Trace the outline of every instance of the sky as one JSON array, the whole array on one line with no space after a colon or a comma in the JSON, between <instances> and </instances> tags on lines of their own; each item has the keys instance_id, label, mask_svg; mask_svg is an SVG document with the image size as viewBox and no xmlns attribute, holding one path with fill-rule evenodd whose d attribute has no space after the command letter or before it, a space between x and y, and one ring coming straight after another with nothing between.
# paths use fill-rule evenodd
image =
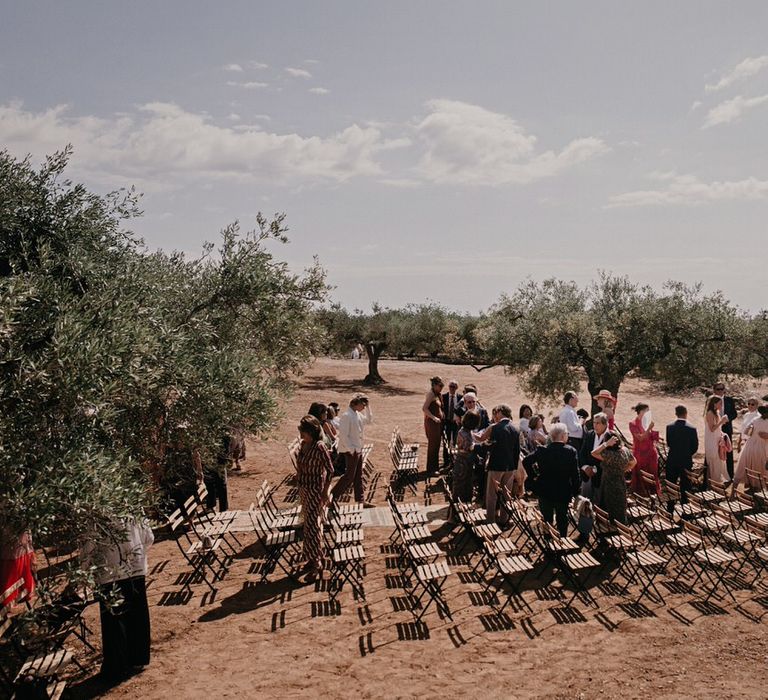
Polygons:
<instances>
[{"instance_id":1,"label":"sky","mask_svg":"<svg viewBox=\"0 0 768 700\"><path fill-rule=\"evenodd\" d=\"M35 161L72 143L69 176L99 193L134 185L142 194L143 217L129 223L150 249L181 250L193 255L236 219L246 231L255 226L256 213L286 212L290 243L274 250L298 272L317 256L327 270L333 298L351 309L432 301L472 314L488 307L527 278L557 277L587 284L603 269L660 288L669 279L701 284L706 293L718 290L747 312L766 308L768 251L768 2L752 2L478 1L282 2L173 0L0 2L0 148Z\"/></svg>"}]
</instances>

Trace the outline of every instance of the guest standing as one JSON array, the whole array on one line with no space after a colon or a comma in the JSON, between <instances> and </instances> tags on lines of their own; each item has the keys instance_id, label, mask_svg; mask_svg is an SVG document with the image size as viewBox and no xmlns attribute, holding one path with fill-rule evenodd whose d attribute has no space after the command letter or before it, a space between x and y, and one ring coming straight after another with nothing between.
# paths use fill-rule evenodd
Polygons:
<instances>
[{"instance_id":1,"label":"guest standing","mask_svg":"<svg viewBox=\"0 0 768 700\"><path fill-rule=\"evenodd\" d=\"M629 429L632 435L633 441L632 451L636 464L633 469L631 481L631 490L635 493L645 496L654 494L659 497L661 496L661 489L658 471L658 455L656 447L660 437L658 431L653 430L654 422L650 421L646 429L643 424L643 417L649 412L649 405L645 403L639 403L632 408L637 414L635 419L629 423ZM647 487L641 476L641 470L653 476L655 481L655 488Z\"/></svg>"},{"instance_id":2,"label":"guest standing","mask_svg":"<svg viewBox=\"0 0 768 700\"><path fill-rule=\"evenodd\" d=\"M716 382L713 386L713 395L721 399L720 411L721 415L727 417L728 421L722 425L722 432L728 436L728 445L731 445L733 440L733 422L738 416L734 398L726 395L726 385L722 382ZM734 458L732 449L726 451L725 455L725 459L727 474L729 479L733 479L734 475Z\"/></svg>"},{"instance_id":3,"label":"guest standing","mask_svg":"<svg viewBox=\"0 0 768 700\"><path fill-rule=\"evenodd\" d=\"M675 409L676 420L666 426L666 439L668 450L666 465L666 479L672 483L679 484L681 493L681 503L685 504L687 500L686 492L690 489L690 482L685 472L693 468L693 457L699 448L699 442L696 428L687 421L688 412L686 406L678 405ZM675 501L670 498L667 502L667 508L671 515L674 511Z\"/></svg>"},{"instance_id":4,"label":"guest standing","mask_svg":"<svg viewBox=\"0 0 768 700\"><path fill-rule=\"evenodd\" d=\"M617 402L617 398L611 394L609 390L605 389L601 389L598 394L592 397L601 412L607 416L609 430L613 431L615 427L615 413Z\"/></svg>"},{"instance_id":5,"label":"guest standing","mask_svg":"<svg viewBox=\"0 0 768 700\"><path fill-rule=\"evenodd\" d=\"M146 591L147 551L154 541L153 533L147 522L125 517L117 525L122 532L121 539L116 540L109 534L105 533L87 541L81 549L82 555L88 563L95 567L96 596L99 601L102 636L102 677L111 682L120 681L150 662L150 618Z\"/></svg>"},{"instance_id":6,"label":"guest standing","mask_svg":"<svg viewBox=\"0 0 768 700\"><path fill-rule=\"evenodd\" d=\"M456 442L457 452L453 465L453 491L455 498L465 503L472 503L474 476L474 466L476 459L474 450L475 442L472 432L479 426L480 418L476 411L469 411L463 415L461 429L458 433Z\"/></svg>"},{"instance_id":7,"label":"guest standing","mask_svg":"<svg viewBox=\"0 0 768 700\"><path fill-rule=\"evenodd\" d=\"M618 436L608 432L603 441L592 453L592 457L602 463L601 479L600 506L608 513L610 518L622 523L626 523L627 492L625 474L632 470L635 464L635 460L630 451L623 446Z\"/></svg>"},{"instance_id":8,"label":"guest standing","mask_svg":"<svg viewBox=\"0 0 768 700\"><path fill-rule=\"evenodd\" d=\"M492 409L492 418L493 422L477 439L482 442L490 441L485 496L486 515L488 522L493 523L497 522L497 489L501 486L507 486L512 491L515 471L518 467L520 455L519 433L512 422L512 408L505 404L501 404ZM505 516L502 522L507 522Z\"/></svg>"},{"instance_id":9,"label":"guest standing","mask_svg":"<svg viewBox=\"0 0 768 700\"><path fill-rule=\"evenodd\" d=\"M333 469L330 453L322 438L323 434L320 422L313 415L307 415L302 418L298 427L300 438L300 444L297 456L297 478L303 517L303 554L307 562L304 569L307 573L305 581L310 584L322 575L323 565L322 530L325 505L328 503Z\"/></svg>"},{"instance_id":10,"label":"guest standing","mask_svg":"<svg viewBox=\"0 0 768 700\"><path fill-rule=\"evenodd\" d=\"M364 426L373 420L369 405L369 398L364 394L355 394L351 400L348 409L341 415L338 436L338 452L345 462L345 472L335 485L331 492L334 499L338 499L349 487L353 485L355 501L359 503L364 503L362 475L363 469ZM367 508L373 506L366 503Z\"/></svg>"},{"instance_id":11,"label":"guest standing","mask_svg":"<svg viewBox=\"0 0 768 700\"><path fill-rule=\"evenodd\" d=\"M749 436L739 458L734 477L734 488L746 480L746 468L759 472L764 478L766 474L766 465L768 461L768 404L759 406L759 417L751 421L748 428ZM760 488L760 483L748 483L749 486Z\"/></svg>"},{"instance_id":12,"label":"guest standing","mask_svg":"<svg viewBox=\"0 0 768 700\"><path fill-rule=\"evenodd\" d=\"M593 453L603 442L608 429L609 419L605 413L595 413L592 420L593 430L585 430L580 458L581 472L581 495L595 503L599 502L599 492L602 468L600 460L593 457Z\"/></svg>"},{"instance_id":13,"label":"guest standing","mask_svg":"<svg viewBox=\"0 0 768 700\"><path fill-rule=\"evenodd\" d=\"M443 422L444 418L441 393L444 385L443 380L438 376L431 378L431 388L427 393L422 408L424 419L424 428L428 443L427 450L427 461L426 470L428 475L434 475L438 470L441 439Z\"/></svg>"},{"instance_id":14,"label":"guest standing","mask_svg":"<svg viewBox=\"0 0 768 700\"><path fill-rule=\"evenodd\" d=\"M576 411L578 403L578 395L573 391L568 391L564 396L564 405L559 414L559 422L564 424L568 431L568 444L572 446L578 452L581 448L584 433L583 424Z\"/></svg>"},{"instance_id":15,"label":"guest standing","mask_svg":"<svg viewBox=\"0 0 768 700\"><path fill-rule=\"evenodd\" d=\"M545 521L551 525L555 519L559 534L564 537L568 534L568 507L572 498L578 495L580 483L578 464L578 456L575 448L568 444L568 430L564 423L555 423L550 430L551 443L546 447L540 447L533 453L523 459L523 465L529 473L534 473L534 465L537 469L534 481L534 489L539 501L539 508Z\"/></svg>"},{"instance_id":16,"label":"guest standing","mask_svg":"<svg viewBox=\"0 0 768 700\"><path fill-rule=\"evenodd\" d=\"M445 439L445 447L443 451L443 459L444 465L448 464L450 459L447 447L455 445L459 430L459 426L455 419L457 410L463 395L457 392L458 386L456 380L450 380L448 386L448 391L442 395L443 423L443 431Z\"/></svg>"},{"instance_id":17,"label":"guest standing","mask_svg":"<svg viewBox=\"0 0 768 700\"><path fill-rule=\"evenodd\" d=\"M725 455L730 445L726 435L723 431L723 426L729 423L729 417L721 414L722 400L720 396L712 395L707 399L705 414L705 454L708 471L708 478L718 482L725 482L729 480Z\"/></svg>"}]
</instances>

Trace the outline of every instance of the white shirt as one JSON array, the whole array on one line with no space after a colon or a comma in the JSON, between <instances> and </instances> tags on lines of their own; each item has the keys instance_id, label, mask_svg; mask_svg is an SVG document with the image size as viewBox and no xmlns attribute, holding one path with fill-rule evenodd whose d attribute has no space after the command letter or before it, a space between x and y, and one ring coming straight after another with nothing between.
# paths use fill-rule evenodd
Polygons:
<instances>
[{"instance_id":1,"label":"white shirt","mask_svg":"<svg viewBox=\"0 0 768 700\"><path fill-rule=\"evenodd\" d=\"M565 405L559 415L559 421L567 426L570 437L579 439L583 437L583 427L575 409L569 405Z\"/></svg>"},{"instance_id":2,"label":"white shirt","mask_svg":"<svg viewBox=\"0 0 768 700\"><path fill-rule=\"evenodd\" d=\"M340 453L361 453L364 445L364 425L372 422L372 416L369 405L360 413L350 406L345 412L341 414L338 432L338 440L337 451Z\"/></svg>"},{"instance_id":3,"label":"white shirt","mask_svg":"<svg viewBox=\"0 0 768 700\"><path fill-rule=\"evenodd\" d=\"M125 537L122 541L114 542L110 539L99 541L95 539L89 539L82 548L82 556L89 564L97 567L95 574L96 583L100 585L139 576L146 576L147 571L146 552L154 541L153 532L146 521L138 522L129 518L125 523Z\"/></svg>"}]
</instances>

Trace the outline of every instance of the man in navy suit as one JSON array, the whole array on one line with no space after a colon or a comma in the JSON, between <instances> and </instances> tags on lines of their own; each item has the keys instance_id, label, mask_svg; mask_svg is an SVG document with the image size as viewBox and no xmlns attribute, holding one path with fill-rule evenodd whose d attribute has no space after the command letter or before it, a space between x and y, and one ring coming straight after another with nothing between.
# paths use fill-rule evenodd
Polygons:
<instances>
[{"instance_id":1,"label":"man in navy suit","mask_svg":"<svg viewBox=\"0 0 768 700\"><path fill-rule=\"evenodd\" d=\"M685 472L693 467L693 456L698 450L699 442L696 428L687 422L687 408L681 404L675 407L676 420L666 426L666 440L668 448L668 453L666 467L666 477L670 482L679 483L681 491L681 503L686 503L687 499L685 493L691 486ZM671 514L674 510L675 502L671 500L667 502L667 508Z\"/></svg>"},{"instance_id":2,"label":"man in navy suit","mask_svg":"<svg viewBox=\"0 0 768 700\"><path fill-rule=\"evenodd\" d=\"M729 421L722 426L722 431L730 437L732 443L733 437L733 422L738 415L734 398L725 395L726 387L723 382L716 382L713 386L713 394L720 397L722 401L721 414L728 417ZM726 453L726 463L727 471L732 481L734 474L734 460L733 451Z\"/></svg>"},{"instance_id":3,"label":"man in navy suit","mask_svg":"<svg viewBox=\"0 0 768 700\"><path fill-rule=\"evenodd\" d=\"M456 380L450 380L448 386L448 392L442 394L443 416L444 414L443 429L445 437L446 445L455 445L459 427L456 421L458 408L463 395L457 392L458 386ZM450 460L447 450L444 449L443 456L443 461L446 466Z\"/></svg>"}]
</instances>

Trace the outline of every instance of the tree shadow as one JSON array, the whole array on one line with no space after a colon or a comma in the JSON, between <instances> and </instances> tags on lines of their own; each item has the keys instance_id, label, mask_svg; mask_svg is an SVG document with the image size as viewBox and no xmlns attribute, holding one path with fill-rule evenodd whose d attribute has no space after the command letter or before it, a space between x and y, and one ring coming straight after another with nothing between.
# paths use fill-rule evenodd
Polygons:
<instances>
[{"instance_id":1,"label":"tree shadow","mask_svg":"<svg viewBox=\"0 0 768 700\"><path fill-rule=\"evenodd\" d=\"M373 386L366 385L360 380L341 379L334 375L319 375L321 376L304 377L298 382L298 386L303 389L322 392L353 393L360 392L372 395L379 395L387 397L396 396L420 396L423 392L408 389L387 383Z\"/></svg>"}]
</instances>

